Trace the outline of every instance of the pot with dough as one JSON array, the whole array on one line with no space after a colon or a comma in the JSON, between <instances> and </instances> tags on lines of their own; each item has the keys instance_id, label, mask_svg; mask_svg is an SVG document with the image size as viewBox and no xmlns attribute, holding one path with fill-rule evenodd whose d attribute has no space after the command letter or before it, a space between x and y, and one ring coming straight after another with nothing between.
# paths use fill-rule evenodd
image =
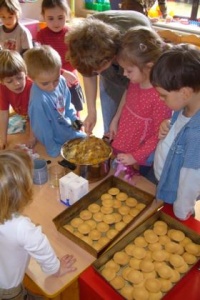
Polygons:
<instances>
[{"instance_id":1,"label":"pot with dough","mask_svg":"<svg viewBox=\"0 0 200 300\"><path fill-rule=\"evenodd\" d=\"M103 140L94 136L89 136L91 137L73 139L63 144L61 148L61 154L64 159L64 163L63 164L71 170L78 175L83 177L90 182L94 182L102 179L107 176L110 170L110 160L112 153L112 149L110 145L109 145Z\"/></svg>"}]
</instances>

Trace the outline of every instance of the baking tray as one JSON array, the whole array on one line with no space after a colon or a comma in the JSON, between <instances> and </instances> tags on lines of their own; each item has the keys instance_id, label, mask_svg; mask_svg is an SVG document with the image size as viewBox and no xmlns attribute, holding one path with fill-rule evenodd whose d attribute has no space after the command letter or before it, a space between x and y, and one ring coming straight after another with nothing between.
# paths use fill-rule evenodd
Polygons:
<instances>
[{"instance_id":1,"label":"baking tray","mask_svg":"<svg viewBox=\"0 0 200 300\"><path fill-rule=\"evenodd\" d=\"M111 248L95 261L92 266L99 276L113 288L111 284L104 278L101 272L105 265L109 260L113 259L114 254L119 251L123 251L126 246L133 242L136 237L143 235L144 231L153 227L154 222L159 220L163 221L167 223L169 229L173 229L180 230L195 243L199 245L200 249L200 235L196 232L188 227L184 225L175 219L166 214L161 211L157 211L157 212L137 227L132 230L119 241ZM171 289L164 293L162 291L162 297L159 299L163 299L166 296L168 292L172 290L176 285L191 269L195 267L199 268L200 250L199 254L195 263L190 265L188 269L185 273L181 274L180 280L173 284ZM125 266L121 266L119 271L117 273L119 276L123 270L128 264ZM120 294L122 298L125 299L121 294L119 290L115 289L116 292ZM125 284L131 284L130 282L126 281ZM134 284L131 285L134 287Z\"/></svg>"},{"instance_id":2,"label":"baking tray","mask_svg":"<svg viewBox=\"0 0 200 300\"><path fill-rule=\"evenodd\" d=\"M124 231L137 220L140 225L139 219L144 212L148 210L150 206L154 199L154 196L133 186L126 182L114 176L110 176L102 182L87 194L74 204L70 207L65 210L60 214L53 219L53 221L58 231L65 235L68 238L76 243L95 257L99 257L103 252L107 250L112 243L117 240ZM129 197L133 197L137 199L138 203L142 203L145 204L145 208L135 217L121 230L109 241L99 249L96 249L91 245L87 243L79 237L62 226L67 225L65 224L70 224L71 220L79 216L80 212L86 209L90 204L95 203L99 204L101 200L100 199L101 195L107 192L110 187L117 187L121 192L125 192ZM113 225L110 225L109 229L112 229Z\"/></svg>"}]
</instances>

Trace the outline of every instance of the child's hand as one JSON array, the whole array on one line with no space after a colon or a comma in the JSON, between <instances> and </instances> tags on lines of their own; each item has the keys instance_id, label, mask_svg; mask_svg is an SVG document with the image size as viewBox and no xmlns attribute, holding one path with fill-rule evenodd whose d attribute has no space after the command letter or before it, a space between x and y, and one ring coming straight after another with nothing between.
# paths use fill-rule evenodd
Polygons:
<instances>
[{"instance_id":1,"label":"child's hand","mask_svg":"<svg viewBox=\"0 0 200 300\"><path fill-rule=\"evenodd\" d=\"M6 141L5 141L0 138L0 150L4 150L6 147Z\"/></svg>"},{"instance_id":2,"label":"child's hand","mask_svg":"<svg viewBox=\"0 0 200 300\"><path fill-rule=\"evenodd\" d=\"M158 136L159 139L161 139L165 138L168 133L170 129L170 120L168 119L166 120L164 120L160 125Z\"/></svg>"},{"instance_id":3,"label":"child's hand","mask_svg":"<svg viewBox=\"0 0 200 300\"><path fill-rule=\"evenodd\" d=\"M33 149L36 144L36 138L34 137L30 137L28 141L27 140L26 145L29 149Z\"/></svg>"},{"instance_id":4,"label":"child's hand","mask_svg":"<svg viewBox=\"0 0 200 300\"><path fill-rule=\"evenodd\" d=\"M117 160L121 163L126 166L127 165L132 165L136 163L137 162L131 154L125 154L121 153L117 155Z\"/></svg>"},{"instance_id":5,"label":"child's hand","mask_svg":"<svg viewBox=\"0 0 200 300\"><path fill-rule=\"evenodd\" d=\"M64 256L60 259L60 267L58 271L54 276L59 277L71 272L73 272L77 270L77 268L73 266L76 261L76 260L73 255L70 255L68 254Z\"/></svg>"},{"instance_id":6,"label":"child's hand","mask_svg":"<svg viewBox=\"0 0 200 300\"><path fill-rule=\"evenodd\" d=\"M71 72L64 70L62 74L62 75L66 80L67 85L68 87L72 87L74 85L78 83L78 80L76 76Z\"/></svg>"}]
</instances>

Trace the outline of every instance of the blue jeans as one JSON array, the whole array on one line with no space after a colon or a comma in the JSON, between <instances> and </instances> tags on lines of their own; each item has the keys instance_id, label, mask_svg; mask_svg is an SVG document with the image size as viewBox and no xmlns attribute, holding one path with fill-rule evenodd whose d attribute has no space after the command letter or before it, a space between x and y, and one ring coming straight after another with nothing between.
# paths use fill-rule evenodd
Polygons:
<instances>
[{"instance_id":1,"label":"blue jeans","mask_svg":"<svg viewBox=\"0 0 200 300\"><path fill-rule=\"evenodd\" d=\"M100 78L100 96L102 113L104 128L104 134L108 133L109 131L110 124L117 110L119 103L111 98L106 92Z\"/></svg>"}]
</instances>

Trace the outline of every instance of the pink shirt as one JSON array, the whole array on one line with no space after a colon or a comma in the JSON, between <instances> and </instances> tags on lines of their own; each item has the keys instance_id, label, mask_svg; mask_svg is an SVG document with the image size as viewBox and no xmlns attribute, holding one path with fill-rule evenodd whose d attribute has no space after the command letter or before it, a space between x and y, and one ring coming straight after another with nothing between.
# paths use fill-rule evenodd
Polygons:
<instances>
[{"instance_id":1,"label":"pink shirt","mask_svg":"<svg viewBox=\"0 0 200 300\"><path fill-rule=\"evenodd\" d=\"M171 117L171 110L161 101L157 92L155 88L141 89L139 84L134 84L130 83L127 91L126 102L124 106L121 114L118 128L116 136L111 146L119 153L130 153L139 164L144 164L149 156L155 149L157 145L158 141L158 135L159 127L162 121Z\"/></svg>"}]
</instances>

